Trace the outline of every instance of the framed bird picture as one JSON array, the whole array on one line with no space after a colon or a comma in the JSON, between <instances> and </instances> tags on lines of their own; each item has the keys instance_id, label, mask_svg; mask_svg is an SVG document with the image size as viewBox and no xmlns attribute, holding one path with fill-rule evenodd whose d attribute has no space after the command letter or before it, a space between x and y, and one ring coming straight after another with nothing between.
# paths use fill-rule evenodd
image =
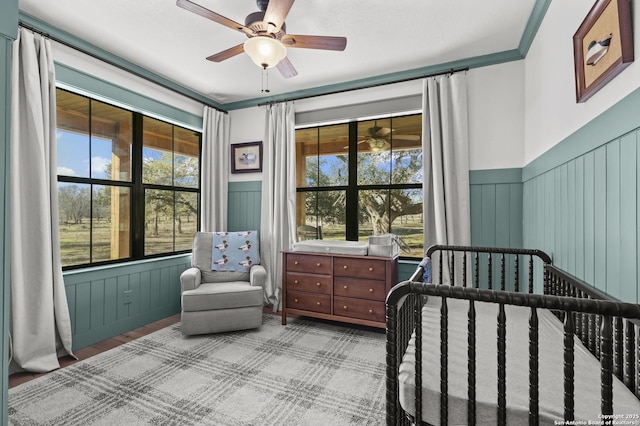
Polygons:
<instances>
[{"instance_id":1,"label":"framed bird picture","mask_svg":"<svg viewBox=\"0 0 640 426\"><path fill-rule=\"evenodd\" d=\"M576 32L573 37L576 89L576 99L578 103L584 102L634 61L632 24L629 0L597 0Z\"/></svg>"},{"instance_id":2,"label":"framed bird picture","mask_svg":"<svg viewBox=\"0 0 640 426\"><path fill-rule=\"evenodd\" d=\"M261 141L250 142L235 144L231 144L231 173L241 173L262 172L262 158L263 154Z\"/></svg>"}]
</instances>

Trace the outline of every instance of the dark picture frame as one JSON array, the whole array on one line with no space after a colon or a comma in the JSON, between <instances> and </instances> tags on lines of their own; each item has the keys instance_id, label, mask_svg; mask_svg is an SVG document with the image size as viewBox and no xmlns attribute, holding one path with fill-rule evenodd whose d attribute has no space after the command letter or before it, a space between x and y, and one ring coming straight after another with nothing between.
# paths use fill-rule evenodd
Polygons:
<instances>
[{"instance_id":1,"label":"dark picture frame","mask_svg":"<svg viewBox=\"0 0 640 426\"><path fill-rule=\"evenodd\" d=\"M576 91L576 103L584 102L621 72L634 61L632 24L629 0L597 0L577 30L573 37Z\"/></svg>"},{"instance_id":2,"label":"dark picture frame","mask_svg":"<svg viewBox=\"0 0 640 426\"><path fill-rule=\"evenodd\" d=\"M231 172L235 174L238 173L245 173L262 172L262 159L263 157L262 142L260 141L235 144L231 144Z\"/></svg>"}]
</instances>

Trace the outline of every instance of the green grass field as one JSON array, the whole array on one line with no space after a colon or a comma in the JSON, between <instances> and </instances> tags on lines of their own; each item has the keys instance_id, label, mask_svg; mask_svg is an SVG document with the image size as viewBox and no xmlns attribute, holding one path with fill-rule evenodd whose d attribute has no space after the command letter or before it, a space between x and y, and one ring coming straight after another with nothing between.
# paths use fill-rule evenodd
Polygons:
<instances>
[{"instance_id":1,"label":"green grass field","mask_svg":"<svg viewBox=\"0 0 640 426\"><path fill-rule=\"evenodd\" d=\"M112 260L129 257L128 247L112 258L111 253L111 235L110 222L105 220L94 221L93 232L93 237L91 241L89 221L85 219L86 223L78 224L60 224L60 241L62 262L63 266L71 266ZM197 221L193 218L190 222L182 221L182 233L176 233L174 251L173 221L169 220L161 221L158 228L158 236L153 235L153 230L151 226L145 231L145 255L150 255L190 249L192 247L193 237L197 227ZM399 220L393 222L393 232L401 237L411 248L411 253L400 252L401 256L422 258L424 254L423 241L423 226L419 217L407 217L401 224ZM323 226L323 238L329 240L344 240L344 226L336 225ZM373 232L371 225L364 224L359 227L359 241L366 241ZM93 250L89 250L92 244Z\"/></svg>"},{"instance_id":2,"label":"green grass field","mask_svg":"<svg viewBox=\"0 0 640 426\"><path fill-rule=\"evenodd\" d=\"M128 248L122 250L117 255L111 256L111 227L109 221L93 221L93 236L92 240L89 222L87 218L83 224L60 224L60 242L62 262L62 266L70 266L112 260L129 257L129 252ZM197 221L193 218L190 222L182 221L182 233L176 233L174 250L173 225L173 220L160 221L158 229L158 236L153 235L151 227L145 233L145 255L149 255L191 249L193 241L193 236L196 231ZM93 251L89 250L92 245Z\"/></svg>"}]
</instances>

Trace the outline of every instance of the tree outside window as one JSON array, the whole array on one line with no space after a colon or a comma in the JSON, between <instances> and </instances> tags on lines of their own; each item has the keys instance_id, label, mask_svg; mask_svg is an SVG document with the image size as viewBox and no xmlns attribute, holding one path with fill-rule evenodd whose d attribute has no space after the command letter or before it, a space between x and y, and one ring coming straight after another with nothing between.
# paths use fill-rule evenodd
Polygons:
<instances>
[{"instance_id":1,"label":"tree outside window","mask_svg":"<svg viewBox=\"0 0 640 426\"><path fill-rule=\"evenodd\" d=\"M196 132L57 88L57 129L58 185L61 255L63 267L75 267L154 255L188 251L198 224L200 134Z\"/></svg>"},{"instance_id":2,"label":"tree outside window","mask_svg":"<svg viewBox=\"0 0 640 426\"><path fill-rule=\"evenodd\" d=\"M367 240L368 236L392 233L400 235L411 247L410 257L423 257L422 183L423 171L421 137L421 113L407 116L353 122L336 125L321 126L296 130L297 224L322 227L322 238L340 240Z\"/></svg>"}]
</instances>

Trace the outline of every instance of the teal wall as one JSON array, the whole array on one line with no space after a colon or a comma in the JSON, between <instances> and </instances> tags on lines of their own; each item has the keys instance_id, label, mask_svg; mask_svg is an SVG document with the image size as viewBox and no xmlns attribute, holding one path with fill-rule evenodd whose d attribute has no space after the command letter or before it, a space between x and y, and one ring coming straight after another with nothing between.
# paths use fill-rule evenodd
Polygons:
<instances>
[{"instance_id":1,"label":"teal wall","mask_svg":"<svg viewBox=\"0 0 640 426\"><path fill-rule=\"evenodd\" d=\"M470 172L471 224L472 244L481 246L522 247L522 216L523 196L522 173L521 169L501 169L499 170L482 170ZM229 182L229 193L228 226L229 230L260 229L261 181L252 181L248 182ZM414 271L419 262L407 260L399 263L399 281L407 280Z\"/></svg>"},{"instance_id":2,"label":"teal wall","mask_svg":"<svg viewBox=\"0 0 640 426\"><path fill-rule=\"evenodd\" d=\"M1 206L0 211L0 276L2 280L2 285L0 293L0 326L2 330L2 337L0 341L0 351L3 355L0 370L1 393L0 400L0 424L4 425L8 423L7 407L8 403L8 363L7 355L9 351L9 322L8 318L9 304L9 236L9 199L8 187L10 175L9 164L10 128L10 107L11 101L10 92L12 57L12 43L17 35L18 11L18 0L3 0L0 4L0 99L4 100L0 105L0 171L0 202Z\"/></svg>"},{"instance_id":3,"label":"teal wall","mask_svg":"<svg viewBox=\"0 0 640 426\"><path fill-rule=\"evenodd\" d=\"M640 89L638 89L528 165L523 170L524 192L524 244L548 251L556 265L617 299L635 303L639 302L638 263L640 259L640 204L639 189L640 183L638 142L640 138Z\"/></svg>"},{"instance_id":4,"label":"teal wall","mask_svg":"<svg viewBox=\"0 0 640 426\"><path fill-rule=\"evenodd\" d=\"M523 227L522 218L523 200L522 169L497 169L495 170L482 170L470 171L471 235L471 244L475 246L521 248L523 243L522 237Z\"/></svg>"},{"instance_id":5,"label":"teal wall","mask_svg":"<svg viewBox=\"0 0 640 426\"><path fill-rule=\"evenodd\" d=\"M65 286L72 326L74 350L81 348L181 312L179 275L191 266L191 255L180 255L164 258L147 260L84 270L69 271L64 274ZM129 304L125 298L125 292L131 297Z\"/></svg>"},{"instance_id":6,"label":"teal wall","mask_svg":"<svg viewBox=\"0 0 640 426\"><path fill-rule=\"evenodd\" d=\"M260 230L260 223L261 217L260 213L261 205L261 191L262 181L248 181L246 182L230 182L228 186L228 217L227 222L229 231L252 230Z\"/></svg>"}]
</instances>

